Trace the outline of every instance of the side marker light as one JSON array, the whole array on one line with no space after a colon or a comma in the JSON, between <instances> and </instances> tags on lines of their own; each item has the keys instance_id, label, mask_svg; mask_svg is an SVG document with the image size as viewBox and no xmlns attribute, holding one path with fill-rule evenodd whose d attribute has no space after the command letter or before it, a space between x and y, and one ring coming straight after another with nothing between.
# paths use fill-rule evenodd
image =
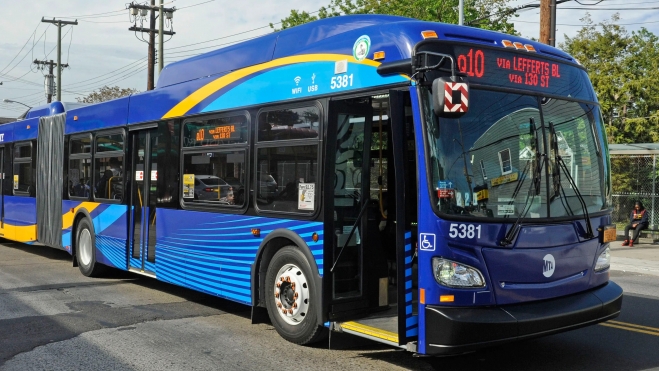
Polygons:
<instances>
[{"instance_id":1,"label":"side marker light","mask_svg":"<svg viewBox=\"0 0 659 371\"><path fill-rule=\"evenodd\" d=\"M254 237L260 237L260 229L258 228L252 228L251 231Z\"/></svg>"},{"instance_id":2,"label":"side marker light","mask_svg":"<svg viewBox=\"0 0 659 371\"><path fill-rule=\"evenodd\" d=\"M435 31L431 30L425 30L427 31L422 31L421 34L423 38L423 39L434 38L438 38L437 34Z\"/></svg>"}]
</instances>

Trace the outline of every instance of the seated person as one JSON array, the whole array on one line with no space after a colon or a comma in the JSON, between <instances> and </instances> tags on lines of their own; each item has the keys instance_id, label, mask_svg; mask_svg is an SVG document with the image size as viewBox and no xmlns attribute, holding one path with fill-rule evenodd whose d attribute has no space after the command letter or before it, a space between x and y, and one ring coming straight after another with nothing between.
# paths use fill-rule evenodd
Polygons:
<instances>
[{"instance_id":1,"label":"seated person","mask_svg":"<svg viewBox=\"0 0 659 371\"><path fill-rule=\"evenodd\" d=\"M641 230L648 228L649 223L648 218L647 212L643 205L640 201L636 201L634 209L630 212L630 223L625 226L624 234L626 238L622 245L632 247L637 240ZM629 234L630 229L634 230L632 239L629 241Z\"/></svg>"},{"instance_id":2,"label":"seated person","mask_svg":"<svg viewBox=\"0 0 659 371\"><path fill-rule=\"evenodd\" d=\"M98 198L110 198L108 191L108 184L110 180L113 176L113 171L110 169L106 169L102 177L98 180L95 186L96 190L95 196Z\"/></svg>"}]
</instances>

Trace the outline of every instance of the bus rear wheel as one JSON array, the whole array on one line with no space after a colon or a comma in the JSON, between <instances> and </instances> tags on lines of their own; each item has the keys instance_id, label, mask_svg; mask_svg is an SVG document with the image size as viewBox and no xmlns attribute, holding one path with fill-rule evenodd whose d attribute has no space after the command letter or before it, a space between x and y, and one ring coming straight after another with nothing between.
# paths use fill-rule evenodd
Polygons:
<instances>
[{"instance_id":1,"label":"bus rear wheel","mask_svg":"<svg viewBox=\"0 0 659 371\"><path fill-rule=\"evenodd\" d=\"M266 304L270 319L277 332L285 339L296 344L309 344L321 340L325 334L324 329L318 325L316 309L315 295L319 295L313 279L309 263L301 251L296 246L288 246L279 250L274 256L271 261L266 274Z\"/></svg>"},{"instance_id":2,"label":"bus rear wheel","mask_svg":"<svg viewBox=\"0 0 659 371\"><path fill-rule=\"evenodd\" d=\"M95 236L90 221L86 218L82 218L78 224L76 236L76 257L80 271L84 275L88 277L98 277L104 270L104 266L96 262Z\"/></svg>"}]
</instances>

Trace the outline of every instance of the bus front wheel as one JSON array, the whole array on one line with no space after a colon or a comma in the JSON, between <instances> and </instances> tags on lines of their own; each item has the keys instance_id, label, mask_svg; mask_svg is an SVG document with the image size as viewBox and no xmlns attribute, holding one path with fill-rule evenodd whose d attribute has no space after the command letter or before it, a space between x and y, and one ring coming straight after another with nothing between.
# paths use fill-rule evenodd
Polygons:
<instances>
[{"instance_id":1,"label":"bus front wheel","mask_svg":"<svg viewBox=\"0 0 659 371\"><path fill-rule=\"evenodd\" d=\"M268 267L266 279L266 304L270 319L276 330L284 339L297 344L309 344L321 340L324 335L324 329L317 324L317 320L315 296L319 294L315 285L309 264L301 251L296 246L288 246L279 250L273 257Z\"/></svg>"},{"instance_id":2,"label":"bus front wheel","mask_svg":"<svg viewBox=\"0 0 659 371\"><path fill-rule=\"evenodd\" d=\"M77 228L76 239L76 257L80 271L84 275L88 277L95 277L100 275L103 270L103 266L96 261L95 236L90 222L86 217L80 220Z\"/></svg>"}]
</instances>

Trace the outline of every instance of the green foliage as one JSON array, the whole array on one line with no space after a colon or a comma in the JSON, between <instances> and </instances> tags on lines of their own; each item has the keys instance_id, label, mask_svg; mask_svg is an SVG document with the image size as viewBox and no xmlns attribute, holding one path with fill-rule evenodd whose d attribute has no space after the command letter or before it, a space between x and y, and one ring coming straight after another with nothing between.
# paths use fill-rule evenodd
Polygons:
<instances>
[{"instance_id":1,"label":"green foliage","mask_svg":"<svg viewBox=\"0 0 659 371\"><path fill-rule=\"evenodd\" d=\"M322 7L316 15L291 9L290 15L281 21L281 28L277 29L270 23L271 28L277 31L316 20L347 14L384 14L408 17L422 20L458 24L458 8L459 0L330 0L330 4L326 7ZM509 20L513 13L506 5L510 0L465 0L465 10L464 14L465 24L481 28L495 30L511 34L516 34L513 24Z\"/></svg>"},{"instance_id":2,"label":"green foliage","mask_svg":"<svg viewBox=\"0 0 659 371\"><path fill-rule=\"evenodd\" d=\"M614 143L639 143L659 141L659 77L659 38L645 28L630 34L623 27L616 24L621 18L616 13L610 20L595 25L588 14L582 21L586 24L573 38L565 36L566 42L560 46L582 63L587 70L599 100L609 140Z\"/></svg>"},{"instance_id":3,"label":"green foliage","mask_svg":"<svg viewBox=\"0 0 659 371\"><path fill-rule=\"evenodd\" d=\"M139 92L137 89L127 88L123 88L123 89L118 86L108 87L109 86L104 86L94 91L88 95L81 98L77 96L76 100L80 103L97 103L106 101L122 97Z\"/></svg>"}]
</instances>

